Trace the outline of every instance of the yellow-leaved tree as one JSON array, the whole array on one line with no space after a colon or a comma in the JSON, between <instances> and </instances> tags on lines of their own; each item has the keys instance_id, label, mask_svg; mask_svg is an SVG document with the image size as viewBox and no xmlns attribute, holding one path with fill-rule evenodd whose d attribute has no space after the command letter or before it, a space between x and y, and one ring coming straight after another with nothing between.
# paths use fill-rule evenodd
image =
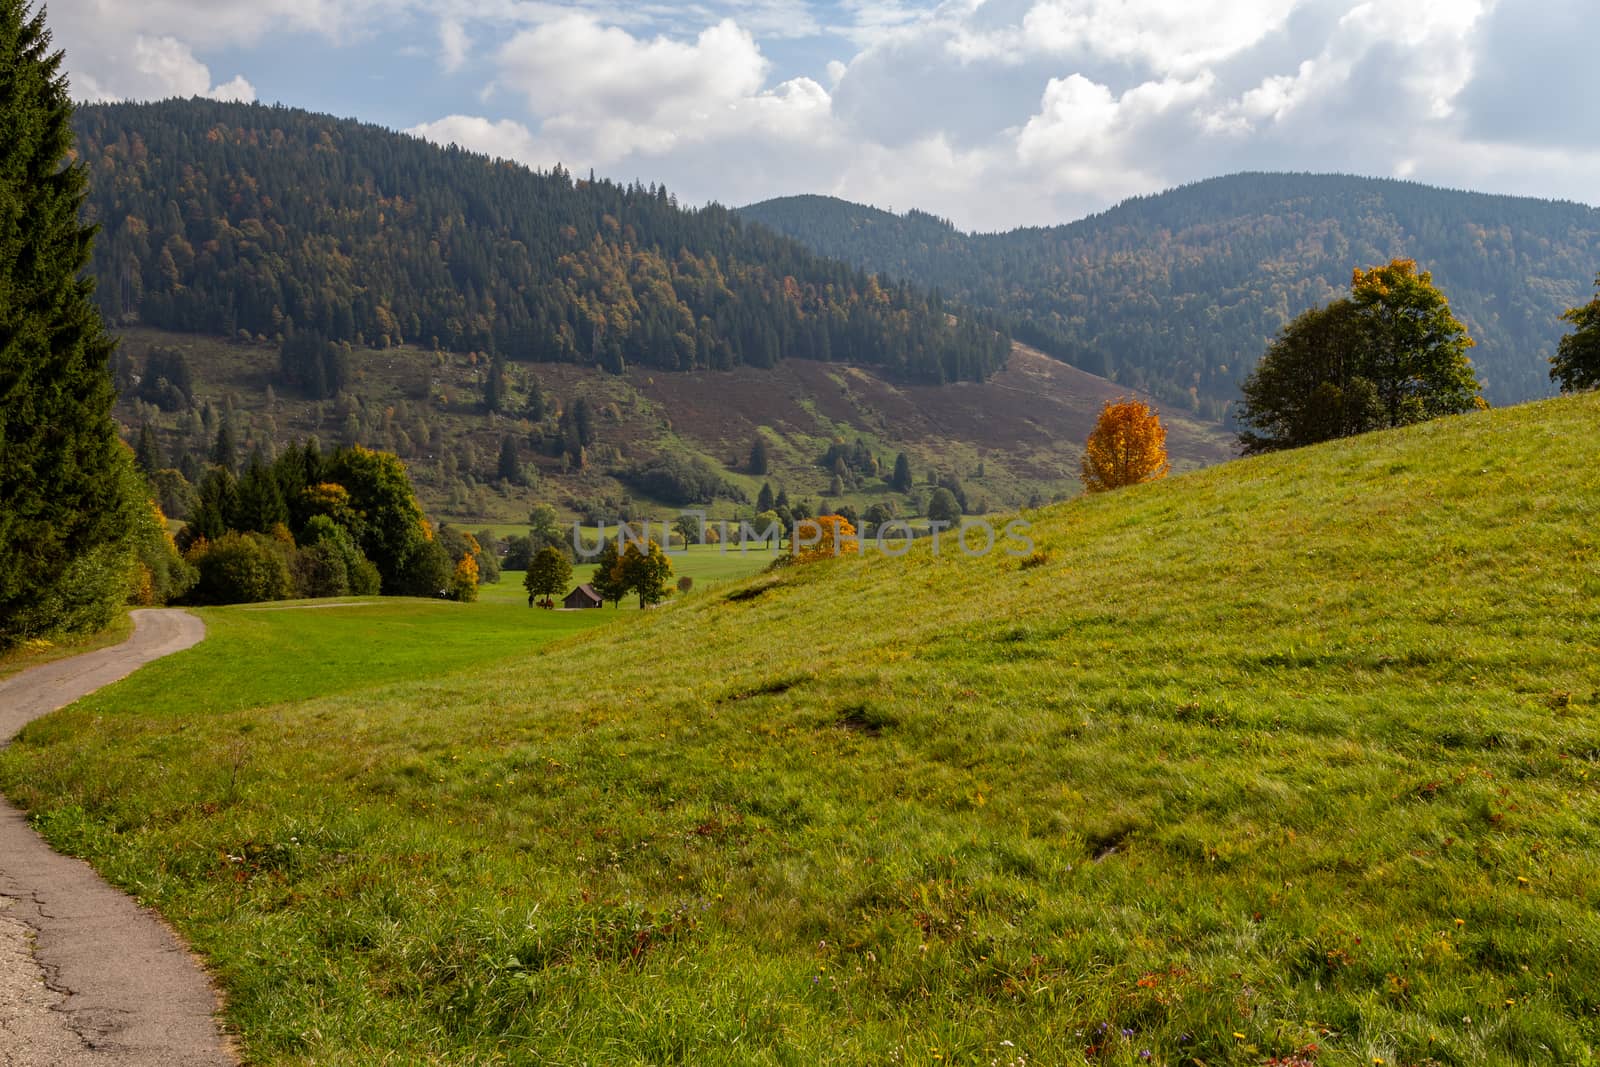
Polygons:
<instances>
[{"instance_id":1,"label":"yellow-leaved tree","mask_svg":"<svg viewBox=\"0 0 1600 1067\"><path fill-rule=\"evenodd\" d=\"M1158 414L1146 404L1137 400L1124 398L1106 403L1086 444L1082 464L1082 480L1088 492L1101 492L1166 477L1170 470L1165 444L1166 433Z\"/></svg>"},{"instance_id":2,"label":"yellow-leaved tree","mask_svg":"<svg viewBox=\"0 0 1600 1067\"><path fill-rule=\"evenodd\" d=\"M859 553L860 545L855 526L840 515L825 515L815 519L802 520L796 527L794 543L796 560L806 562L839 556Z\"/></svg>"}]
</instances>

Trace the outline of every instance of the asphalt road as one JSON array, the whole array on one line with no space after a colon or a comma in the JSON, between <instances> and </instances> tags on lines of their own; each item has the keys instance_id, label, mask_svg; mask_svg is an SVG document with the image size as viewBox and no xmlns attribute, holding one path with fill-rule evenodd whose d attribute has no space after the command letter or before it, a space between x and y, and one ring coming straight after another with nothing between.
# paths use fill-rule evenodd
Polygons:
<instances>
[{"instance_id":1,"label":"asphalt road","mask_svg":"<svg viewBox=\"0 0 1600 1067\"><path fill-rule=\"evenodd\" d=\"M230 1067L238 1062L217 1021L219 1002L211 982L181 942L156 916L102 880L85 862L53 853L14 806L0 799L0 1067ZM205 636L203 622L179 610L134 611L135 632L121 645L34 668L0 682L0 748L28 722L130 674L144 663L192 646Z\"/></svg>"}]
</instances>

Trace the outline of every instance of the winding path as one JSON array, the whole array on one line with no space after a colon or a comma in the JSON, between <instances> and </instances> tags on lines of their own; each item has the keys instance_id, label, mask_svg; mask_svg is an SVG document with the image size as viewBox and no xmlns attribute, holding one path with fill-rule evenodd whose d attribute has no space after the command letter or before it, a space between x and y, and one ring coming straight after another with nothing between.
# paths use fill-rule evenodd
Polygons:
<instances>
[{"instance_id":1,"label":"winding path","mask_svg":"<svg viewBox=\"0 0 1600 1067\"><path fill-rule=\"evenodd\" d=\"M0 797L0 1067L229 1067L237 1062L217 1024L218 1000L209 980L178 939L157 917L102 880L85 862L54 853L28 825L23 814ZM178 610L134 611L135 633L121 645L30 669L0 683L0 748L29 722L124 677L147 662L190 647L205 637L201 620Z\"/></svg>"}]
</instances>

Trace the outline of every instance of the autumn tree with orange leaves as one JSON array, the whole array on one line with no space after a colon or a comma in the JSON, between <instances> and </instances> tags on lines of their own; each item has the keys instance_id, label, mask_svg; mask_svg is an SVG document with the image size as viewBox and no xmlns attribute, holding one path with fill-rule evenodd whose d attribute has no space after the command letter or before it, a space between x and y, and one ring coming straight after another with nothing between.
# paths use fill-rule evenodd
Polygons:
<instances>
[{"instance_id":1,"label":"autumn tree with orange leaves","mask_svg":"<svg viewBox=\"0 0 1600 1067\"><path fill-rule=\"evenodd\" d=\"M1086 444L1082 464L1082 480L1088 492L1101 492L1163 478L1170 472L1165 443L1166 432L1160 421L1159 414L1144 403L1133 399L1121 399L1106 403Z\"/></svg>"},{"instance_id":2,"label":"autumn tree with orange leaves","mask_svg":"<svg viewBox=\"0 0 1600 1067\"><path fill-rule=\"evenodd\" d=\"M859 553L860 545L856 527L840 515L825 515L814 519L806 519L797 524L794 537L795 557L800 563L839 556Z\"/></svg>"}]
</instances>

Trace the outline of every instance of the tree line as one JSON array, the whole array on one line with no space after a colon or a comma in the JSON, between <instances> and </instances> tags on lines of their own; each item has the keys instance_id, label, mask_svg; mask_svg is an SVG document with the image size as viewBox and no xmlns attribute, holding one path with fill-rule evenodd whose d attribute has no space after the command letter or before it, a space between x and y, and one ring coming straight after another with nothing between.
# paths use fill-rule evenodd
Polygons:
<instances>
[{"instance_id":1,"label":"tree line","mask_svg":"<svg viewBox=\"0 0 1600 1067\"><path fill-rule=\"evenodd\" d=\"M339 345L380 348L401 343L493 354L506 360L578 362L620 372L630 364L665 369L764 367L790 356L868 364L915 381L980 381L1005 363L1011 345L997 317L946 305L940 297L828 260L717 205L687 211L663 186L576 179L559 167L545 174L371 126L283 108L196 100L86 106L77 113L78 153L90 178L89 212L103 230L94 252L95 298L109 321L282 342L284 375L314 395L331 396L347 373Z\"/></svg>"},{"instance_id":2,"label":"tree line","mask_svg":"<svg viewBox=\"0 0 1600 1067\"><path fill-rule=\"evenodd\" d=\"M356 446L324 454L315 441L290 445L271 463L256 453L238 478L225 462L210 466L199 480L190 517L176 542L198 575L188 599L197 603L228 603L301 597L360 595L446 596L458 600L474 600L480 580L498 579L498 558L472 535L446 527L437 528L426 518L399 457Z\"/></svg>"}]
</instances>

